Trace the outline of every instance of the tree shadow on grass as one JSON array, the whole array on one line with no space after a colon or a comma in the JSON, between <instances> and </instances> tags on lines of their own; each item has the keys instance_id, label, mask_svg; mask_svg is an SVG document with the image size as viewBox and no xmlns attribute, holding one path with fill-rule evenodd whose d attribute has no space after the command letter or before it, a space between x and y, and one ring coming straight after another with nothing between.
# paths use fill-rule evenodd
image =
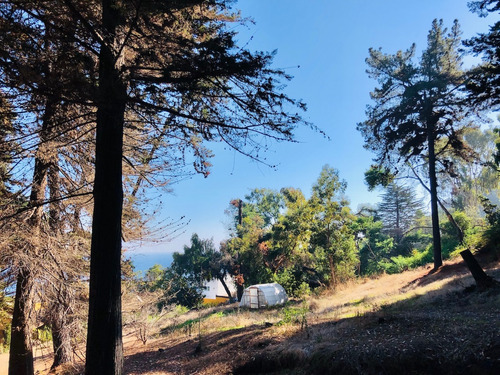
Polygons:
<instances>
[{"instance_id":1,"label":"tree shadow on grass","mask_svg":"<svg viewBox=\"0 0 500 375\"><path fill-rule=\"evenodd\" d=\"M353 317L310 325L307 334L303 332L281 343L274 352L263 353L234 370L235 374L289 373L293 370L297 374L437 374L441 375L470 374L500 374L500 321L497 316L500 311L500 293L497 289L489 292L448 292L449 284L456 284L452 280L439 290L384 306L380 310Z\"/></svg>"},{"instance_id":2,"label":"tree shadow on grass","mask_svg":"<svg viewBox=\"0 0 500 375\"><path fill-rule=\"evenodd\" d=\"M403 290L414 287L420 287L428 285L436 281L448 278L455 278L460 275L460 279L464 280L466 277L471 276L470 272L465 263L462 260L461 262L444 265L437 270L432 269L425 275L410 282L402 288ZM482 264L484 269L488 272L488 268L495 264L497 262L491 262L489 258L491 254L479 254L474 255L480 264ZM492 277L499 277L498 272L493 271Z\"/></svg>"},{"instance_id":3,"label":"tree shadow on grass","mask_svg":"<svg viewBox=\"0 0 500 375\"><path fill-rule=\"evenodd\" d=\"M500 292L496 291L482 293L456 288L466 281L468 276L465 271L460 277L447 281L438 289L385 305L374 311L349 318L311 322L302 330L291 324L291 335L285 337L274 326L258 325L201 335L201 346L197 336L189 339L179 337L167 338L148 351L125 356L125 374L267 374L437 374L441 375L470 374L497 374L500 367ZM488 272L498 278L500 269ZM433 281L427 279L423 285Z\"/></svg>"},{"instance_id":4,"label":"tree shadow on grass","mask_svg":"<svg viewBox=\"0 0 500 375\"><path fill-rule=\"evenodd\" d=\"M155 347L148 351L133 354L125 357L125 374L145 374L157 372L177 374L191 374L195 372L205 373L202 371L212 368L209 373L218 374L230 373L236 362L245 362L248 358L247 353L259 352L270 345L275 344L275 340L269 338L264 334L269 327L262 325L254 325L249 327L233 329L201 335L201 341L199 337L170 339L166 338L159 347Z\"/></svg>"}]
</instances>

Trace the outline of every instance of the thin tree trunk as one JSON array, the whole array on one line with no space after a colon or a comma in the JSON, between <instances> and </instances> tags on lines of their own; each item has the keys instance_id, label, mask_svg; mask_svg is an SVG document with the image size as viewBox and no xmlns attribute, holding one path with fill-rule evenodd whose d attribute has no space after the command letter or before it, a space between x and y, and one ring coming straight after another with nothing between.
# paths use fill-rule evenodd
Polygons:
<instances>
[{"instance_id":1,"label":"thin tree trunk","mask_svg":"<svg viewBox=\"0 0 500 375\"><path fill-rule=\"evenodd\" d=\"M218 278L223 286L227 294L227 295L231 301L232 295L231 297L231 293L229 289L226 284L223 276L219 276Z\"/></svg>"},{"instance_id":2,"label":"thin tree trunk","mask_svg":"<svg viewBox=\"0 0 500 375\"><path fill-rule=\"evenodd\" d=\"M244 291L244 285L238 284L236 285L237 291L237 298L238 302L242 302L241 301Z\"/></svg>"},{"instance_id":3,"label":"thin tree trunk","mask_svg":"<svg viewBox=\"0 0 500 375\"><path fill-rule=\"evenodd\" d=\"M428 159L429 167L429 180L431 200L431 216L432 220L433 242L434 265L434 269L437 269L442 266L442 258L441 241L439 223L437 187L435 143L434 126L429 119L427 124L429 160ZM427 115L431 117L431 114Z\"/></svg>"},{"instance_id":4,"label":"thin tree trunk","mask_svg":"<svg viewBox=\"0 0 500 375\"><path fill-rule=\"evenodd\" d=\"M333 261L333 256L329 255L328 257L330 270L330 275L331 279L330 286L333 288L335 288L337 284L335 269L334 260Z\"/></svg>"},{"instance_id":5,"label":"thin tree trunk","mask_svg":"<svg viewBox=\"0 0 500 375\"><path fill-rule=\"evenodd\" d=\"M123 368L122 324L121 313L121 221L123 200L122 177L122 161L123 131L126 91L116 65L117 58L112 51L117 23L120 18L116 2L112 0L102 0L102 20L107 36L107 43L101 45L99 60L99 92L96 129L96 151L94 193L94 209L92 226L89 313L85 375L121 375Z\"/></svg>"},{"instance_id":6,"label":"thin tree trunk","mask_svg":"<svg viewBox=\"0 0 500 375\"><path fill-rule=\"evenodd\" d=\"M237 282L237 296L238 302L242 302L241 301L244 291L244 282ZM242 224L242 211L243 201L239 198L237 202L238 214L238 225L241 226ZM239 265L238 272L240 276L241 274L241 279L244 280L243 278L243 274L242 270L244 265L240 263ZM238 228L238 236L241 238L243 236L239 232L242 228ZM239 262L239 251L238 249L237 255L237 259Z\"/></svg>"},{"instance_id":7,"label":"thin tree trunk","mask_svg":"<svg viewBox=\"0 0 500 375\"><path fill-rule=\"evenodd\" d=\"M57 280L59 286L57 291L57 299L51 303L49 314L50 319L49 323L51 328L54 354L54 360L51 369L55 368L65 363L70 363L73 361L71 340L71 332L69 315L71 303L71 296L65 283L67 282L64 272L60 271L60 280ZM60 207L56 199L59 198L60 184L59 172L57 158L57 153L52 158L48 172L48 184L51 203L49 209L49 226L53 235L56 236L60 234Z\"/></svg>"}]
</instances>

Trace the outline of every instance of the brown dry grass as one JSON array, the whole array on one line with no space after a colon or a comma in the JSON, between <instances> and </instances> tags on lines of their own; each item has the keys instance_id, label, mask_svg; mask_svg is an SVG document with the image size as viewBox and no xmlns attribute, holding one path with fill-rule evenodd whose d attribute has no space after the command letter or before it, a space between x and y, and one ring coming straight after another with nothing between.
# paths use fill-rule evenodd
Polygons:
<instances>
[{"instance_id":1,"label":"brown dry grass","mask_svg":"<svg viewBox=\"0 0 500 375\"><path fill-rule=\"evenodd\" d=\"M259 312L239 310L233 306L192 313L182 319L201 319L201 324L189 335L185 330L168 328L146 352L152 367L140 368L141 358L145 352L139 351L129 354L126 364L127 374L228 374L232 373L333 374L396 374L407 373L422 374L435 373L446 374L465 373L480 374L497 373L500 363L496 340L500 338L500 293L463 292L474 281L459 260L447 261L439 272L432 273L430 266L396 275L384 275L377 278L361 280L344 286L339 290L308 299L307 327L302 330L299 324L276 325L283 316L283 309L264 310ZM487 272L500 280L499 262L491 262ZM198 336L198 328L201 333L201 343Z\"/></svg>"},{"instance_id":2,"label":"brown dry grass","mask_svg":"<svg viewBox=\"0 0 500 375\"><path fill-rule=\"evenodd\" d=\"M255 311L241 310L234 305L204 309L183 314L166 314L155 323L146 346L136 338L133 325L126 326L124 332L125 354L125 375L266 373L292 374L500 374L500 293L497 289L483 293L465 289L474 283L465 266L458 260L447 261L439 272L432 273L430 266L395 275L387 275L353 282L336 291L309 298L305 302L309 308L306 325L302 330L300 324L277 324L283 317L283 308ZM482 261L489 274L500 281L500 265L498 261ZM301 308L304 302L293 301L289 308Z\"/></svg>"}]
</instances>

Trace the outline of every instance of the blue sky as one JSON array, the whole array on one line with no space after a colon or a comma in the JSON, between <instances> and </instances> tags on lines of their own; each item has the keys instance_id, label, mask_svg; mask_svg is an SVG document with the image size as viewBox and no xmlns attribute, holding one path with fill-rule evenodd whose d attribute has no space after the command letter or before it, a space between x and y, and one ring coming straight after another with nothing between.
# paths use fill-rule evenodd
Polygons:
<instances>
[{"instance_id":1,"label":"blue sky","mask_svg":"<svg viewBox=\"0 0 500 375\"><path fill-rule=\"evenodd\" d=\"M363 180L365 170L370 166L373 155L364 150L361 136L356 129L356 124L365 119L364 109L370 102L369 93L375 86L375 82L367 77L365 60L370 47L382 47L383 51L393 53L400 49L406 49L415 41L418 50L425 47L427 34L434 18L442 19L447 27L451 27L453 20L458 19L462 27L464 39L487 30L488 25L494 23L492 16L482 19L468 10L466 0L351 0L347 1L325 0L239 0L233 8L241 10L242 17L251 17L256 23L237 27L239 44L248 44L249 50L278 51L273 66L284 70L295 77L284 91L288 96L306 101L308 109L303 117L328 133L330 141L308 129L298 129L296 136L298 143L273 143L267 158L270 164L276 164L277 168L273 169L249 160L235 152L218 145L214 147L213 167L209 177L196 176L171 186L174 192L162 196L162 217L177 218L184 215L191 220L182 236L154 246L146 244L127 253L168 253L182 250L184 244L188 244L192 233L197 233L202 238L213 238L216 244L227 237L226 226L228 220L224 213L231 199L244 197L253 188L279 189L283 187L300 188L307 197L323 166L327 164L339 170L340 177L348 182L347 195L354 211L362 203L377 203L380 192L368 192Z\"/></svg>"}]
</instances>

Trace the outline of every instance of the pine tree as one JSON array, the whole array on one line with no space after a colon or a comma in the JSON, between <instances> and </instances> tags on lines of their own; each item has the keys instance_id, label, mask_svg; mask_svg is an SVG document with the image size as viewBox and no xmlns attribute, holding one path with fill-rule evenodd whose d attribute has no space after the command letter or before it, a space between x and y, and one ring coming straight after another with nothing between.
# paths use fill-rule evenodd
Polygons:
<instances>
[{"instance_id":1,"label":"pine tree","mask_svg":"<svg viewBox=\"0 0 500 375\"><path fill-rule=\"evenodd\" d=\"M469 99L474 102L482 103L492 107L497 108L500 103L500 21L496 21L490 28L489 32L480 34L473 38L464 42L465 46L469 46L473 54L482 56L484 62L475 68L470 72L467 87L470 93ZM480 17L485 17L489 14L500 13L500 1L496 0L481 0L479 1L470 1L469 6L472 11L478 13Z\"/></svg>"},{"instance_id":2,"label":"pine tree","mask_svg":"<svg viewBox=\"0 0 500 375\"><path fill-rule=\"evenodd\" d=\"M442 264L438 209L438 173L449 171L452 161L445 156L452 155L468 161L472 158L471 152L463 138L464 131L473 120L477 120L476 107L471 107L459 90L465 83L464 76L461 66L461 57L458 51L460 43L460 34L458 22L456 21L448 34L441 21L434 20L428 35L427 46L418 62L414 63L415 45L406 51L400 51L393 55L383 53L379 50L370 49L370 56L367 60L369 75L378 80L379 86L371 94L375 104L368 107L366 114L369 119L357 125L365 139L365 147L375 152L378 165L396 173L408 163L421 166L422 170L427 171L431 201L431 210L433 234L434 267L439 268Z\"/></svg>"},{"instance_id":3,"label":"pine tree","mask_svg":"<svg viewBox=\"0 0 500 375\"><path fill-rule=\"evenodd\" d=\"M395 239L396 244L400 243L404 236L413 225L418 210L422 209L422 204L420 200L416 198L415 190L411 187L392 183L386 188L385 192L381 195L382 200L377 207L377 213L381 218L385 232Z\"/></svg>"},{"instance_id":4,"label":"pine tree","mask_svg":"<svg viewBox=\"0 0 500 375\"><path fill-rule=\"evenodd\" d=\"M127 127L133 126L144 134L164 134L166 139L183 139L180 149L169 148L174 153L183 154L190 149L195 157L193 166L196 171L208 175L210 152L203 145L203 141L220 141L257 160L267 146L260 143L263 136L278 141L292 140L294 128L303 121L295 113L296 107L304 108L302 103L291 100L280 92L281 82L290 78L281 71L269 68L273 56L265 53L253 53L235 45L233 32L226 28L226 23L237 19L229 11L225 1L141 2L108 0L96 1L62 0L25 2L12 0L1 4L2 28L29 33L31 38L16 38L14 33L4 33L2 71L10 74L4 84L23 90L24 97L37 98L32 105L46 105L49 99L59 103L74 103L86 108L94 116L96 125L94 199L91 254L90 295L86 374L119 374L122 370L120 263L121 254L123 193L122 178L122 159L126 150L124 139ZM46 51L62 50L64 45L67 61L82 63L82 68L57 72L60 78L55 87L44 84L45 73L30 69ZM46 37L48 44L40 54L36 50L37 42ZM128 158L128 164L145 164ZM168 141L162 147L169 147Z\"/></svg>"}]
</instances>

